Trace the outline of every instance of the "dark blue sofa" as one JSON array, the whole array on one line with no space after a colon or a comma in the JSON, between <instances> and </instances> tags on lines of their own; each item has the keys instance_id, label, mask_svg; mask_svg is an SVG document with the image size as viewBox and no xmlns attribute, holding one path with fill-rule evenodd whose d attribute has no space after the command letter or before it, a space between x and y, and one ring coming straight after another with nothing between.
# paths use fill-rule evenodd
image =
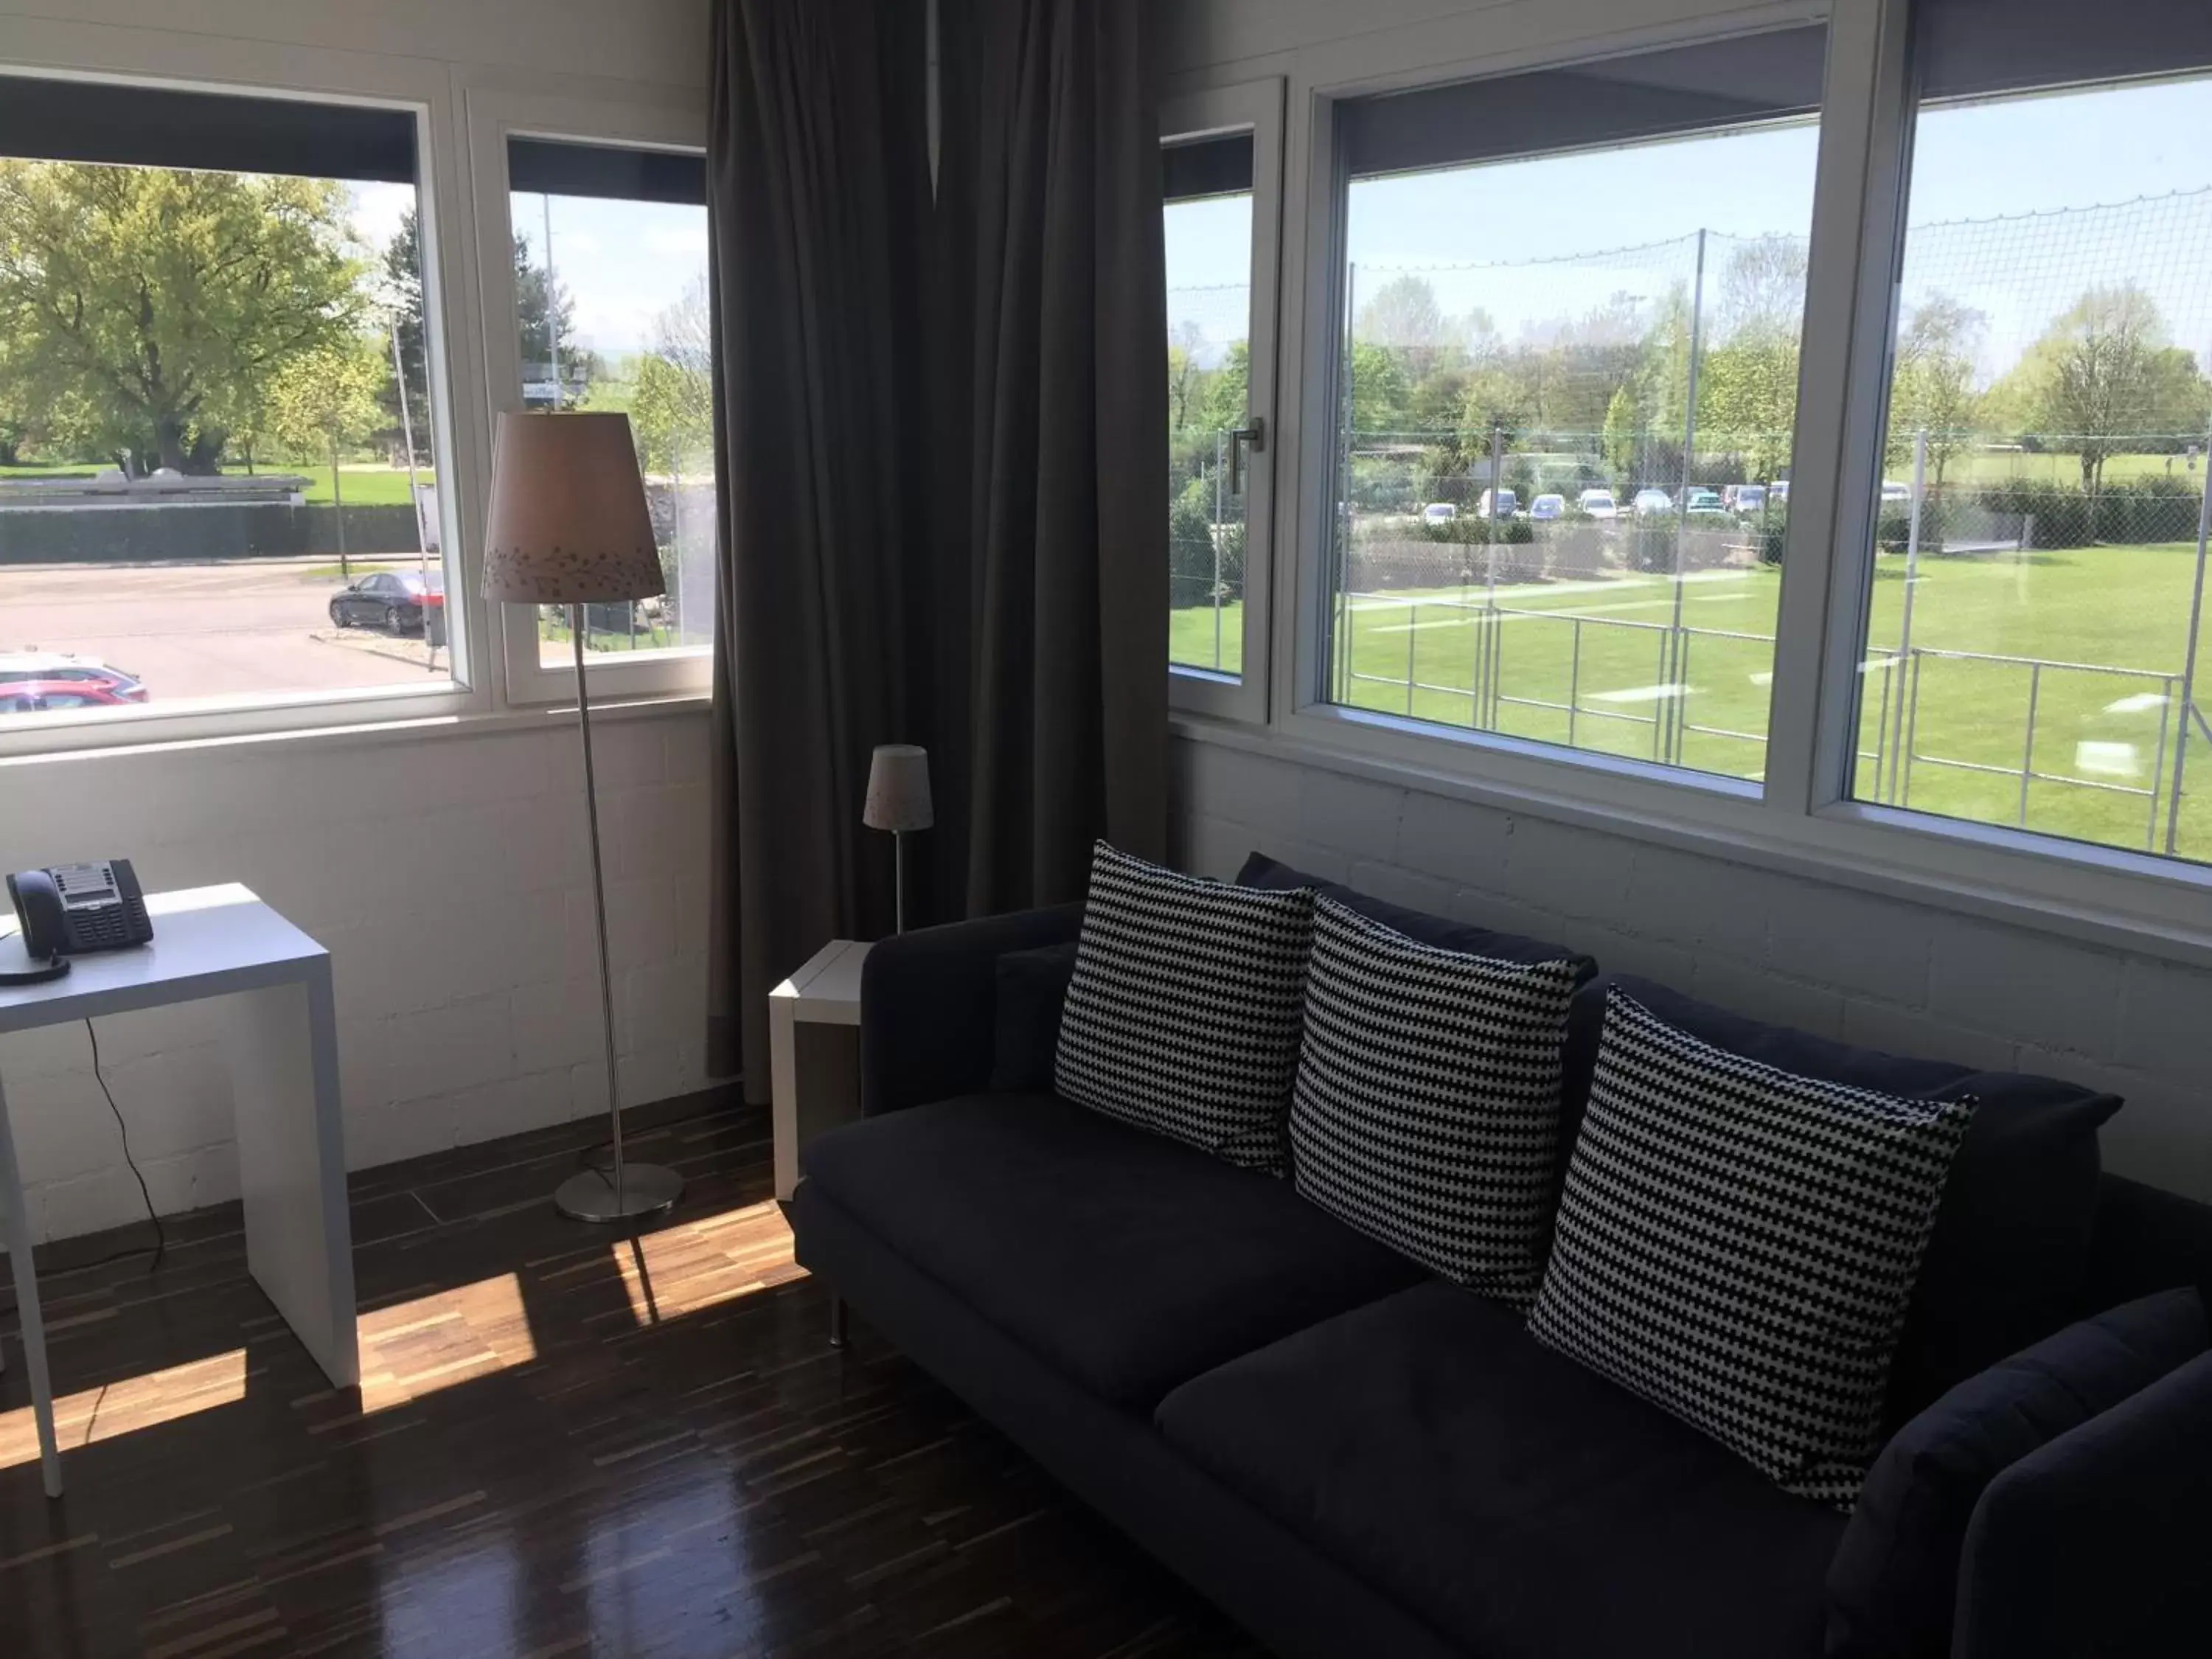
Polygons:
<instances>
[{"instance_id":1,"label":"dark blue sofa","mask_svg":"<svg viewBox=\"0 0 2212 1659\"><path fill-rule=\"evenodd\" d=\"M1442 1281L1308 1205L1287 1182L1245 1170L1006 1080L998 1018L1000 957L1074 939L1080 913L1071 907L929 929L877 945L863 987L864 1120L813 1141L789 1212L801 1263L1089 1503L1285 1656L1661 1656L1760 1659L1823 1653L1827 1573L1848 1517L1783 1492L1717 1443L1533 1340L1513 1310ZM2117 1495L2071 1461L2020 1506L2019 1522L1972 1541L1960 1585L1959 1658L2168 1653L2177 1626L2206 1612L2204 1586L2176 1587L2177 1565L2206 1545L2210 1459L2189 1450L2179 1466L2125 1466ZM2094 1232L2045 1242L2076 1261L2059 1311L1981 1297L2008 1335L2032 1340L2067 1319L2158 1288L2212 1281L2212 1210L2094 1170ZM2100 1537L2081 1546L2082 1571L2057 1569L2069 1540L2047 1518L2053 1492L2061 1504L2096 1501ZM1917 1352L1930 1369L1957 1360L1923 1311ZM1892 1060L1905 1078L1965 1078L1965 1070ZM1951 1276L1976 1270L1954 1249Z\"/></svg>"}]
</instances>

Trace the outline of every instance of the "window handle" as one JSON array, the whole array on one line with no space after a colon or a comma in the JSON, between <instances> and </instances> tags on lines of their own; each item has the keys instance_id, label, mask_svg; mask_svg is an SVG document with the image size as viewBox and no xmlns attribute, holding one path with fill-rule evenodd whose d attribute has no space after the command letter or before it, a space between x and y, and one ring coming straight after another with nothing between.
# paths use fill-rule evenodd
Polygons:
<instances>
[{"instance_id":1,"label":"window handle","mask_svg":"<svg viewBox=\"0 0 2212 1659\"><path fill-rule=\"evenodd\" d=\"M1243 491L1243 456L1247 445L1255 453L1265 452L1266 445L1266 423L1263 416L1250 416L1249 425L1230 431L1230 494L1240 496Z\"/></svg>"}]
</instances>

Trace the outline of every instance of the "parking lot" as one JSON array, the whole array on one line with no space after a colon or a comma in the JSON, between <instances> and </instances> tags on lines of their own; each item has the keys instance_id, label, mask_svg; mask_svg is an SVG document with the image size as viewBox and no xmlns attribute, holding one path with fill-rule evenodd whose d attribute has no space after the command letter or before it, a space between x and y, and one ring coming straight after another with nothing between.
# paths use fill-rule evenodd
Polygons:
<instances>
[{"instance_id":1,"label":"parking lot","mask_svg":"<svg viewBox=\"0 0 2212 1659\"><path fill-rule=\"evenodd\" d=\"M60 652L93 657L139 677L155 704L185 699L326 691L426 681L420 637L401 642L364 629L335 630L326 612L330 597L343 586L327 557L308 562L251 561L197 565L0 567L0 652Z\"/></svg>"}]
</instances>

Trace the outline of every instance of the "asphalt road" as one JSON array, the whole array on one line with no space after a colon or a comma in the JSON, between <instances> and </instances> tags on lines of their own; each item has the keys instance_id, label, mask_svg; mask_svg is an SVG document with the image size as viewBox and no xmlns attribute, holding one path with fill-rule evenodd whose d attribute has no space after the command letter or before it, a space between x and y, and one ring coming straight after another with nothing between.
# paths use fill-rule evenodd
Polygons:
<instances>
[{"instance_id":1,"label":"asphalt road","mask_svg":"<svg viewBox=\"0 0 2212 1659\"><path fill-rule=\"evenodd\" d=\"M421 684L430 678L424 667L380 653L369 630L350 630L346 642L312 637L332 633L327 601L343 585L338 580L309 574L321 564L256 562L199 566L0 568L0 652L58 651L91 656L142 678L154 703L187 698L338 690L396 684Z\"/></svg>"}]
</instances>

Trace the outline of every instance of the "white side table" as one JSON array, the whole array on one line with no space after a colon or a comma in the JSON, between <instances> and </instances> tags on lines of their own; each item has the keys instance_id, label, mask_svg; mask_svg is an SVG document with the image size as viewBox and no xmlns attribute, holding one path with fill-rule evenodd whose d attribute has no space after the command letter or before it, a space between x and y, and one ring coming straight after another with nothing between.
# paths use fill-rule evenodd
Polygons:
<instances>
[{"instance_id":1,"label":"white side table","mask_svg":"<svg viewBox=\"0 0 2212 1659\"><path fill-rule=\"evenodd\" d=\"M799 1151L813 1136L859 1116L859 1033L862 966L872 945L868 942L831 941L769 994L772 1100L775 1194L780 1200L790 1200L799 1182Z\"/></svg>"},{"instance_id":2,"label":"white side table","mask_svg":"<svg viewBox=\"0 0 2212 1659\"><path fill-rule=\"evenodd\" d=\"M240 885L225 885L147 896L155 939L146 947L80 957L66 976L34 986L0 987L0 1033L76 1022L105 1014L210 998L225 999L237 1150L250 1272L336 1388L359 1383L358 1342L330 957L325 949ZM60 1496L61 1477L48 1368L25 1199L3 1090L0 1093L0 1194L48 1496ZM0 966L19 969L29 964L19 940L0 937Z\"/></svg>"}]
</instances>

